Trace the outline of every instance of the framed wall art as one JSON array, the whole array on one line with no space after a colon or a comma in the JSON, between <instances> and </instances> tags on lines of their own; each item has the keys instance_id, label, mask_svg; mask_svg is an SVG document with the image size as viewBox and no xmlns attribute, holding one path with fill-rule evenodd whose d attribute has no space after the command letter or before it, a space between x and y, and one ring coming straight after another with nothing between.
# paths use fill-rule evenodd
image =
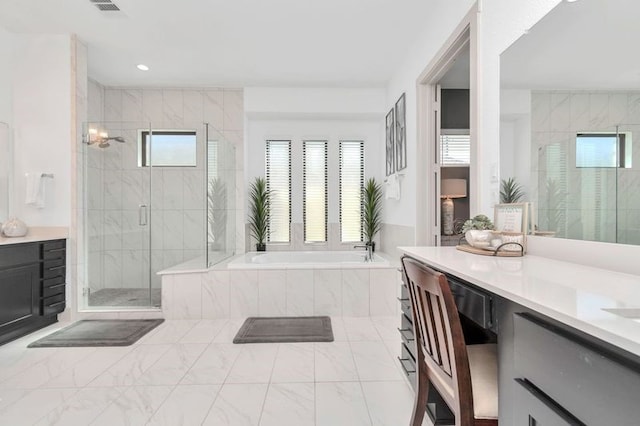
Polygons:
<instances>
[{"instance_id":1,"label":"framed wall art","mask_svg":"<svg viewBox=\"0 0 640 426\"><path fill-rule=\"evenodd\" d=\"M405 94L403 93L395 104L395 167L397 171L406 168L407 164L406 141L406 107Z\"/></svg>"},{"instance_id":2,"label":"framed wall art","mask_svg":"<svg viewBox=\"0 0 640 426\"><path fill-rule=\"evenodd\" d=\"M395 134L394 115L394 109L392 108L386 116L386 176L392 175L395 171L395 148L394 139Z\"/></svg>"}]
</instances>

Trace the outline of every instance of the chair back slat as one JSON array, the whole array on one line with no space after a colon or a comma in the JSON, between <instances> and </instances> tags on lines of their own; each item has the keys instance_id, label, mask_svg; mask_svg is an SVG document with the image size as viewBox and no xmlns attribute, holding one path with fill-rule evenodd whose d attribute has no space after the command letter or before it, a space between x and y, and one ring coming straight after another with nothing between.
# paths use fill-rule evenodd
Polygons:
<instances>
[{"instance_id":1,"label":"chair back slat","mask_svg":"<svg viewBox=\"0 0 640 426\"><path fill-rule=\"evenodd\" d=\"M417 365L418 369L426 368L430 383L435 387L456 417L456 425L470 425L473 421L473 405L470 374L465 342L455 302L445 275L432 269L409 257L403 257L402 262L411 301L414 320L416 350L424 354L422 365Z\"/></svg>"}]
</instances>

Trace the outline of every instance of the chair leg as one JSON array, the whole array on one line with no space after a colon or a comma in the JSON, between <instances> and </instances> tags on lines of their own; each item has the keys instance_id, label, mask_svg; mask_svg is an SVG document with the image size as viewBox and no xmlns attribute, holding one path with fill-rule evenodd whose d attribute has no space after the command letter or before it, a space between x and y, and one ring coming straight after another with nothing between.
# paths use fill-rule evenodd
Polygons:
<instances>
[{"instance_id":1,"label":"chair leg","mask_svg":"<svg viewBox=\"0 0 640 426\"><path fill-rule=\"evenodd\" d=\"M423 421L426 410L428 396L429 386L428 376L425 368L418 368L416 392L414 402L413 412L410 425L413 426L421 426Z\"/></svg>"}]
</instances>

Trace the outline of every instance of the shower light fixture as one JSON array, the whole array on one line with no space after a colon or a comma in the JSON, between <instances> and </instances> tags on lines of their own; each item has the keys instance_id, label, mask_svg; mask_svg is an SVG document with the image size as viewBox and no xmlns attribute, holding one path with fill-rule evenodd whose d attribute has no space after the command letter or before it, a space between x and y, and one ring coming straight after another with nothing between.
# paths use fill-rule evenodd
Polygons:
<instances>
[{"instance_id":1,"label":"shower light fixture","mask_svg":"<svg viewBox=\"0 0 640 426\"><path fill-rule=\"evenodd\" d=\"M144 71L148 71L149 69L150 68L146 65L142 64L138 64L137 67L139 70Z\"/></svg>"}]
</instances>

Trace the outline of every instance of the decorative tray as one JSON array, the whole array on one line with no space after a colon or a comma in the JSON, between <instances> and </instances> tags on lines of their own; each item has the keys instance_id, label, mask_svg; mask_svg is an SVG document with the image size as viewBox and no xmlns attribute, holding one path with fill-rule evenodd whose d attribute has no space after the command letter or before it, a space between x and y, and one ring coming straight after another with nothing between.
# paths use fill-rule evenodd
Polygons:
<instances>
[{"instance_id":1,"label":"decorative tray","mask_svg":"<svg viewBox=\"0 0 640 426\"><path fill-rule=\"evenodd\" d=\"M461 244L456 246L457 250L463 251L475 254L487 256L508 257L522 257L524 254L524 250L523 246L518 243L509 242L501 245L497 247L492 247L480 248L471 246L467 244ZM504 250L502 247L507 244L512 245L517 244L521 249L516 251L512 250Z\"/></svg>"}]
</instances>

